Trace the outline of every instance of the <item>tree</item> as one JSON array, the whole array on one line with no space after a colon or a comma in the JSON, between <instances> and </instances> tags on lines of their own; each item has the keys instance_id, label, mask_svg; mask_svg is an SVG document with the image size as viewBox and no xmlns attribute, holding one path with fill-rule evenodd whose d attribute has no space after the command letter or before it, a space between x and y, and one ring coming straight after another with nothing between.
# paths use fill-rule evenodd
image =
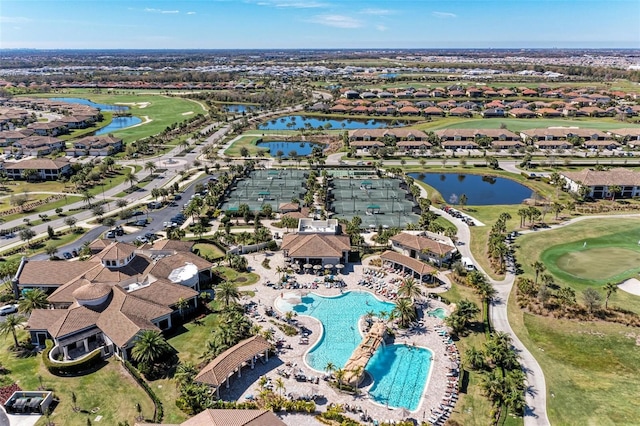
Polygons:
<instances>
[{"instance_id":1,"label":"tree","mask_svg":"<svg viewBox=\"0 0 640 426\"><path fill-rule=\"evenodd\" d=\"M538 286L537 285L539 274L543 272L546 268L544 264L540 261L536 261L531 264L531 266L535 272L535 276L534 285Z\"/></svg>"},{"instance_id":2,"label":"tree","mask_svg":"<svg viewBox=\"0 0 640 426\"><path fill-rule=\"evenodd\" d=\"M329 375L336 371L337 368L334 363L333 363L329 361L326 365L325 368L325 370Z\"/></svg>"},{"instance_id":3,"label":"tree","mask_svg":"<svg viewBox=\"0 0 640 426\"><path fill-rule=\"evenodd\" d=\"M145 162L144 169L150 172L150 175L153 175L157 169L157 167L155 163L151 161Z\"/></svg>"},{"instance_id":4,"label":"tree","mask_svg":"<svg viewBox=\"0 0 640 426\"><path fill-rule=\"evenodd\" d=\"M160 332L153 330L143 330L140 334L133 347L131 354L133 359L145 367L151 367L170 353L172 349Z\"/></svg>"},{"instance_id":5,"label":"tree","mask_svg":"<svg viewBox=\"0 0 640 426\"><path fill-rule=\"evenodd\" d=\"M17 328L26 321L26 318L21 315L11 314L6 316L4 321L0 323L0 335L5 335L12 334L14 341L14 346L16 349L19 345L16 332Z\"/></svg>"},{"instance_id":6,"label":"tree","mask_svg":"<svg viewBox=\"0 0 640 426\"><path fill-rule=\"evenodd\" d=\"M610 297L612 294L617 292L618 287L615 283L611 282L607 282L609 283L605 284L604 289L606 292L605 305L605 309L608 309L608 304Z\"/></svg>"},{"instance_id":7,"label":"tree","mask_svg":"<svg viewBox=\"0 0 640 426\"><path fill-rule=\"evenodd\" d=\"M236 301L240 299L240 293L237 287L234 283L228 281L224 281L216 287L215 291L215 295L216 299L224 301L226 306L230 306L229 305L231 301Z\"/></svg>"},{"instance_id":8,"label":"tree","mask_svg":"<svg viewBox=\"0 0 640 426\"><path fill-rule=\"evenodd\" d=\"M464 207L466 204L468 200L467 196L464 193L460 195L459 201L459 205L461 209L464 209Z\"/></svg>"},{"instance_id":9,"label":"tree","mask_svg":"<svg viewBox=\"0 0 640 426\"><path fill-rule=\"evenodd\" d=\"M415 307L412 302L410 298L399 298L396 302L396 304L392 312L400 321L400 327L407 327L409 323L416 319L417 315Z\"/></svg>"},{"instance_id":10,"label":"tree","mask_svg":"<svg viewBox=\"0 0 640 426\"><path fill-rule=\"evenodd\" d=\"M56 246L52 245L48 245L45 247L45 251L47 255L48 255L50 260L52 260L54 259L57 252L58 252L58 248Z\"/></svg>"},{"instance_id":11,"label":"tree","mask_svg":"<svg viewBox=\"0 0 640 426\"><path fill-rule=\"evenodd\" d=\"M467 364L474 370L481 370L485 368L485 358L484 353L480 350L476 349L475 347L471 347L466 351L465 356Z\"/></svg>"},{"instance_id":12,"label":"tree","mask_svg":"<svg viewBox=\"0 0 640 426\"><path fill-rule=\"evenodd\" d=\"M133 188L134 184L138 182L138 179L134 172L130 170L128 170L125 175L124 179L125 181L130 183L130 188Z\"/></svg>"},{"instance_id":13,"label":"tree","mask_svg":"<svg viewBox=\"0 0 640 426\"><path fill-rule=\"evenodd\" d=\"M616 196L616 194L618 194L622 192L622 188L618 185L610 185L608 188L608 192L612 194L612 201L614 201Z\"/></svg>"},{"instance_id":14,"label":"tree","mask_svg":"<svg viewBox=\"0 0 640 426\"><path fill-rule=\"evenodd\" d=\"M20 231L19 235L22 241L23 241L27 242L27 246L30 247L31 245L30 240L34 238L36 236L35 232L32 229L28 228Z\"/></svg>"},{"instance_id":15,"label":"tree","mask_svg":"<svg viewBox=\"0 0 640 426\"><path fill-rule=\"evenodd\" d=\"M185 299L181 297L178 300L176 303L176 308L178 308L179 312L179 313L184 320L184 310L189 306L189 302Z\"/></svg>"},{"instance_id":16,"label":"tree","mask_svg":"<svg viewBox=\"0 0 640 426\"><path fill-rule=\"evenodd\" d=\"M597 309L601 305L602 297L595 289L591 288L587 288L587 289L583 291L582 296L583 296L583 300L589 312L592 313L594 309Z\"/></svg>"},{"instance_id":17,"label":"tree","mask_svg":"<svg viewBox=\"0 0 640 426\"><path fill-rule=\"evenodd\" d=\"M87 204L88 208L92 208L92 204L91 200L95 199L95 196L86 190L82 191L82 197L83 201Z\"/></svg>"},{"instance_id":18,"label":"tree","mask_svg":"<svg viewBox=\"0 0 640 426\"><path fill-rule=\"evenodd\" d=\"M408 279L403 280L402 285L398 289L398 296L408 298L412 301L414 301L418 298L422 296L422 291L419 283L415 279L411 278L406 278Z\"/></svg>"},{"instance_id":19,"label":"tree","mask_svg":"<svg viewBox=\"0 0 640 426\"><path fill-rule=\"evenodd\" d=\"M23 298L19 302L19 311L26 314L30 314L34 309L42 309L46 308L49 304L47 298L47 294L39 289L32 289L23 293Z\"/></svg>"}]
</instances>

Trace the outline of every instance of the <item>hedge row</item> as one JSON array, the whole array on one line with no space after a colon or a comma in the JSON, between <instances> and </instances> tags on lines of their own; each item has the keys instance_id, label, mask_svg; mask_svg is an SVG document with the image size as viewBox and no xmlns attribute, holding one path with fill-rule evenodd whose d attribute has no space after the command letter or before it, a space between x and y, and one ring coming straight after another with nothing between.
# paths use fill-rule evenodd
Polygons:
<instances>
[{"instance_id":1,"label":"hedge row","mask_svg":"<svg viewBox=\"0 0 640 426\"><path fill-rule=\"evenodd\" d=\"M59 362L53 361L48 357L54 346L53 340L46 340L46 347L42 354L44 364L51 373L59 376L72 375L88 371L92 369L101 362L102 358L101 349L97 349L90 353L90 355L80 360L68 362Z\"/></svg>"},{"instance_id":2,"label":"hedge row","mask_svg":"<svg viewBox=\"0 0 640 426\"><path fill-rule=\"evenodd\" d=\"M142 377L136 368L128 361L124 361L123 363L125 367L144 390L153 402L155 407L154 414L154 422L161 423L163 419L164 415L163 405L162 402L151 388L147 383Z\"/></svg>"}]
</instances>

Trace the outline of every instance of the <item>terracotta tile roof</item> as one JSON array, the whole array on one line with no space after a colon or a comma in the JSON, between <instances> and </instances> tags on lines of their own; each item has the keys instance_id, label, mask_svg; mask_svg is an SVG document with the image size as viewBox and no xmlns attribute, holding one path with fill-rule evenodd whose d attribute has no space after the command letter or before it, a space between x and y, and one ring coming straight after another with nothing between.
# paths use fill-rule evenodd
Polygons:
<instances>
[{"instance_id":1,"label":"terracotta tile roof","mask_svg":"<svg viewBox=\"0 0 640 426\"><path fill-rule=\"evenodd\" d=\"M381 254L380 257L381 259L393 262L407 267L419 274L422 275L430 274L436 271L436 269L418 260L390 250L388 250Z\"/></svg>"},{"instance_id":2,"label":"terracotta tile roof","mask_svg":"<svg viewBox=\"0 0 640 426\"><path fill-rule=\"evenodd\" d=\"M374 140L369 140L371 141L356 141L350 142L350 146L357 147L363 146L367 147L370 146L383 147L385 146L383 142Z\"/></svg>"},{"instance_id":3,"label":"terracotta tile roof","mask_svg":"<svg viewBox=\"0 0 640 426\"><path fill-rule=\"evenodd\" d=\"M563 172L560 174L575 182L580 181L583 185L590 186L609 186L613 185L626 186L640 186L640 172L622 168L617 168L606 171L599 171L587 169L584 169L578 172Z\"/></svg>"},{"instance_id":4,"label":"terracotta tile roof","mask_svg":"<svg viewBox=\"0 0 640 426\"><path fill-rule=\"evenodd\" d=\"M169 307L175 305L180 298L187 300L197 296L198 292L184 285L176 284L164 279L159 279L151 284L132 291L129 294L147 301L157 304Z\"/></svg>"},{"instance_id":5,"label":"terracotta tile roof","mask_svg":"<svg viewBox=\"0 0 640 426\"><path fill-rule=\"evenodd\" d=\"M195 265L199 271L212 268L213 264L200 257L195 254L188 252L179 252L174 255L161 258L156 261L149 270L149 273L155 277L160 278L168 278L172 271L183 266L187 263L191 263Z\"/></svg>"},{"instance_id":6,"label":"terracotta tile roof","mask_svg":"<svg viewBox=\"0 0 640 426\"><path fill-rule=\"evenodd\" d=\"M75 304L70 307L69 309L63 310L64 315L50 325L47 329L52 336L57 339L77 332L87 328L93 327L100 316L100 312L93 310L81 305Z\"/></svg>"},{"instance_id":7,"label":"terracotta tile roof","mask_svg":"<svg viewBox=\"0 0 640 426\"><path fill-rule=\"evenodd\" d=\"M208 409L193 417L184 422L181 426L285 426L287 425L272 412L267 410L236 410L214 409Z\"/></svg>"},{"instance_id":8,"label":"terracotta tile roof","mask_svg":"<svg viewBox=\"0 0 640 426\"><path fill-rule=\"evenodd\" d=\"M636 127L638 128L626 128L614 129L610 131L611 134L621 136L640 136L640 127Z\"/></svg>"},{"instance_id":9,"label":"terracotta tile roof","mask_svg":"<svg viewBox=\"0 0 640 426\"><path fill-rule=\"evenodd\" d=\"M349 251L351 248L349 237L345 235L297 234L286 234L283 239L281 250L288 250L288 255L293 258L302 257L311 257L315 258L322 257L343 257L343 251Z\"/></svg>"},{"instance_id":10,"label":"terracotta tile roof","mask_svg":"<svg viewBox=\"0 0 640 426\"><path fill-rule=\"evenodd\" d=\"M50 326L60 320L60 318L66 314L66 310L58 309L36 309L31 312L28 322L27 328L30 330L47 330L49 326Z\"/></svg>"},{"instance_id":11,"label":"terracotta tile roof","mask_svg":"<svg viewBox=\"0 0 640 426\"><path fill-rule=\"evenodd\" d=\"M93 259L106 260L112 260L125 259L129 256L136 250L135 246L127 243L114 241L102 251L94 256Z\"/></svg>"},{"instance_id":12,"label":"terracotta tile roof","mask_svg":"<svg viewBox=\"0 0 640 426\"><path fill-rule=\"evenodd\" d=\"M39 158L37 159L30 159L24 160L14 163L5 163L5 169L32 169L39 170L43 169L54 170L58 170L70 164L67 160L53 160L45 158Z\"/></svg>"},{"instance_id":13,"label":"terracotta tile roof","mask_svg":"<svg viewBox=\"0 0 640 426\"><path fill-rule=\"evenodd\" d=\"M456 251L455 247L444 244L427 237L401 232L391 238L391 241L408 248L416 250L421 252L426 251L436 254L442 257L448 253Z\"/></svg>"},{"instance_id":14,"label":"terracotta tile roof","mask_svg":"<svg viewBox=\"0 0 640 426\"><path fill-rule=\"evenodd\" d=\"M157 240L153 243L152 250L173 250L178 251L191 252L193 247L195 243L190 241L184 241L165 239L160 239L162 240Z\"/></svg>"},{"instance_id":15,"label":"terracotta tile roof","mask_svg":"<svg viewBox=\"0 0 640 426\"><path fill-rule=\"evenodd\" d=\"M101 267L100 263L92 261L60 262L46 260L40 261L31 260L26 262L23 269L18 277L20 285L37 286L41 285L48 286L60 286L74 279L95 268Z\"/></svg>"},{"instance_id":16,"label":"terracotta tile roof","mask_svg":"<svg viewBox=\"0 0 640 426\"><path fill-rule=\"evenodd\" d=\"M75 291L84 285L92 283L92 282L81 276L64 284L59 287L47 298L50 303L71 303L74 301L73 292Z\"/></svg>"},{"instance_id":17,"label":"terracotta tile roof","mask_svg":"<svg viewBox=\"0 0 640 426\"><path fill-rule=\"evenodd\" d=\"M113 241L108 239L99 239L91 242L89 246L92 252L99 252L110 245Z\"/></svg>"},{"instance_id":18,"label":"terracotta tile roof","mask_svg":"<svg viewBox=\"0 0 640 426\"><path fill-rule=\"evenodd\" d=\"M216 387L225 382L228 376L236 370L241 364L250 360L255 356L260 354L271 348L271 344L260 335L256 335L240 342L222 353L201 370L196 376L194 381L198 383L202 383Z\"/></svg>"}]
</instances>

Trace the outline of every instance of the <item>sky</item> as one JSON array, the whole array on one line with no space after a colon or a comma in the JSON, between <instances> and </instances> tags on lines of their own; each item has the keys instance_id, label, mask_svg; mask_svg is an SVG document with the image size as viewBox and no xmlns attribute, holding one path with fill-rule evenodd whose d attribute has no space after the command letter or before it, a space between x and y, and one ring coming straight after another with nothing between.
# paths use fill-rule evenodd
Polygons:
<instances>
[{"instance_id":1,"label":"sky","mask_svg":"<svg viewBox=\"0 0 640 426\"><path fill-rule=\"evenodd\" d=\"M640 0L367 0L154 0L0 0L0 48L71 49L231 49L450 48L640 48Z\"/></svg>"}]
</instances>

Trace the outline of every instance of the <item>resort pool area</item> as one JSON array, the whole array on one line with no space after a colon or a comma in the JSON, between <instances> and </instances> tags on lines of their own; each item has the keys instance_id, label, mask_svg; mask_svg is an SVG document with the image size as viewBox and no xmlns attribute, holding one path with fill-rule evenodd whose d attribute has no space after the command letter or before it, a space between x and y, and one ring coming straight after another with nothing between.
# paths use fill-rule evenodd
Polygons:
<instances>
[{"instance_id":1,"label":"resort pool area","mask_svg":"<svg viewBox=\"0 0 640 426\"><path fill-rule=\"evenodd\" d=\"M382 311L389 313L395 307L393 303L381 301L369 292L350 291L335 297L325 297L310 293L301 297L291 292L277 302L278 309L284 312L292 310L300 315L310 316L319 320L323 326L323 334L316 344L307 352L305 360L310 367L321 372L325 372L325 368L330 361L338 368L342 368L363 338L358 329L358 320L370 312L376 316ZM417 409L424 390L431 366L432 352L428 349L400 344L379 347L365 369L373 377L374 382L369 392L377 403L391 407L403 407L413 411Z\"/></svg>"},{"instance_id":2,"label":"resort pool area","mask_svg":"<svg viewBox=\"0 0 640 426\"><path fill-rule=\"evenodd\" d=\"M443 320L447 317L446 310L443 308L438 308L427 312L428 315L434 317L436 317L442 320Z\"/></svg>"},{"instance_id":3,"label":"resort pool area","mask_svg":"<svg viewBox=\"0 0 640 426\"><path fill-rule=\"evenodd\" d=\"M369 393L377 403L394 407L403 407L413 411L418 408L421 396L424 390L431 366L432 352L426 348L395 344L380 347L371 359L365 370L373 376L374 382Z\"/></svg>"}]
</instances>

